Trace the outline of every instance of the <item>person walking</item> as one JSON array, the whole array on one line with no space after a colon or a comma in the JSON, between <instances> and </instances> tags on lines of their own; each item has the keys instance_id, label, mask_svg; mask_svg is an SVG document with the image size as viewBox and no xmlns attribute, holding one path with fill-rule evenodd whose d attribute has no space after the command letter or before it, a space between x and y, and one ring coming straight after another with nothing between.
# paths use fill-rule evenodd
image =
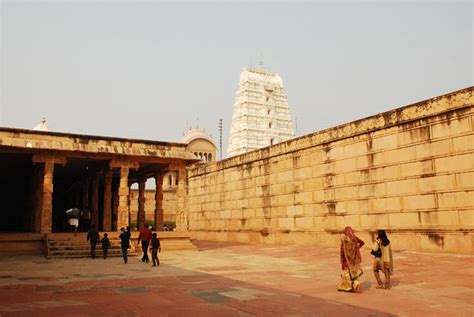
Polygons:
<instances>
[{"instance_id":1,"label":"person walking","mask_svg":"<svg viewBox=\"0 0 474 317\"><path fill-rule=\"evenodd\" d=\"M121 232L119 236L119 237L121 241L121 247L122 255L125 265L128 261L128 249L130 246L130 241L131 235L129 231L127 229L127 231L122 227L120 230Z\"/></svg>"},{"instance_id":2,"label":"person walking","mask_svg":"<svg viewBox=\"0 0 474 317\"><path fill-rule=\"evenodd\" d=\"M376 287L378 289L390 289L390 276L393 275L394 268L393 265L393 259L390 241L387 236L385 230L378 230L378 233L370 254L374 255L374 262L373 267L374 275L378 283ZM384 274L385 279L385 283L383 283L378 272L382 270Z\"/></svg>"},{"instance_id":3,"label":"person walking","mask_svg":"<svg viewBox=\"0 0 474 317\"><path fill-rule=\"evenodd\" d=\"M160 241L157 237L157 234L155 233L152 234L150 249L152 253L152 258L153 266L159 266L160 264L160 262L158 256L158 252L161 252L161 248Z\"/></svg>"},{"instance_id":4,"label":"person walking","mask_svg":"<svg viewBox=\"0 0 474 317\"><path fill-rule=\"evenodd\" d=\"M340 255L341 267L342 265L341 281L338 287L338 291L354 292L358 292L360 289L359 277L363 274L360 264L361 264L361 258L360 249L365 243L355 235L351 227L347 226L344 230L341 238Z\"/></svg>"},{"instance_id":5,"label":"person walking","mask_svg":"<svg viewBox=\"0 0 474 317\"><path fill-rule=\"evenodd\" d=\"M106 233L104 233L104 237L100 240L102 246L103 258L106 259L108 254L108 250L111 246L110 239L109 241L108 234Z\"/></svg>"},{"instance_id":6,"label":"person walking","mask_svg":"<svg viewBox=\"0 0 474 317\"><path fill-rule=\"evenodd\" d=\"M77 236L77 232L79 225L80 210L76 207L75 206L72 208L67 210L66 212L66 216L69 224L72 228L73 226L74 236Z\"/></svg>"},{"instance_id":7,"label":"person walking","mask_svg":"<svg viewBox=\"0 0 474 317\"><path fill-rule=\"evenodd\" d=\"M90 243L91 257L94 259L96 256L95 252L96 250L96 245L99 243L100 239L98 231L95 229L95 225L93 223L87 235L87 241L90 241Z\"/></svg>"},{"instance_id":8,"label":"person walking","mask_svg":"<svg viewBox=\"0 0 474 317\"><path fill-rule=\"evenodd\" d=\"M152 231L148 228L149 227L145 224L143 228L139 233L137 245L141 244L139 243L141 242L143 254L142 258L142 262L146 262L147 263L149 262L148 251L149 243L152 236Z\"/></svg>"}]
</instances>

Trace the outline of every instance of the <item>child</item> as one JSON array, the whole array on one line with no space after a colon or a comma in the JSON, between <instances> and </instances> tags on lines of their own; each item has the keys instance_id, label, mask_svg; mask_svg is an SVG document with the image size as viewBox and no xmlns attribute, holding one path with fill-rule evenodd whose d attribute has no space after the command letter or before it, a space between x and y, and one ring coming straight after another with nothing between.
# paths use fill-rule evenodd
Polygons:
<instances>
[{"instance_id":1,"label":"child","mask_svg":"<svg viewBox=\"0 0 474 317\"><path fill-rule=\"evenodd\" d=\"M111 247L110 241L107 233L104 233L104 237L101 240L103 254L103 258L106 259L107 257L109 247Z\"/></svg>"},{"instance_id":2,"label":"child","mask_svg":"<svg viewBox=\"0 0 474 317\"><path fill-rule=\"evenodd\" d=\"M152 256L153 266L159 266L160 264L157 253L160 252L161 252L160 240L157 238L157 234L153 232L151 240L151 244L150 248L152 252Z\"/></svg>"}]
</instances>

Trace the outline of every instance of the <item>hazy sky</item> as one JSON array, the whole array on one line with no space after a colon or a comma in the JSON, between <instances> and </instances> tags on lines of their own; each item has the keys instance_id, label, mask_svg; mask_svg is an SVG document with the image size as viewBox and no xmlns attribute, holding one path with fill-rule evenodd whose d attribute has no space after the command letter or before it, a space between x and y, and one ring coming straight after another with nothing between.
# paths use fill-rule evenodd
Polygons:
<instances>
[{"instance_id":1,"label":"hazy sky","mask_svg":"<svg viewBox=\"0 0 474 317\"><path fill-rule=\"evenodd\" d=\"M226 148L235 95L238 85L241 68L257 64L261 57L266 68L282 76L293 118L298 118L298 136L473 85L473 5L471 1L413 2L272 2L188 2L170 3L154 1L5 1L1 1L1 97L0 126L33 128L44 115L51 130L66 132L172 141L179 141L188 124L206 128L218 143L218 119L224 119L224 153Z\"/></svg>"}]
</instances>

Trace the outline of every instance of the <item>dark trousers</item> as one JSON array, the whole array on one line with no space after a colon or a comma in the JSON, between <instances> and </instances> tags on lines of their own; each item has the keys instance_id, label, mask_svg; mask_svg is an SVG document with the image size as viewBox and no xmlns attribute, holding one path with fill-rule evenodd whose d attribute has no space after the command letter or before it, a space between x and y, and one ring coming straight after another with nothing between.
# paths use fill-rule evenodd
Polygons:
<instances>
[{"instance_id":1,"label":"dark trousers","mask_svg":"<svg viewBox=\"0 0 474 317\"><path fill-rule=\"evenodd\" d=\"M96 252L95 254L96 248L96 246L97 242L95 241L96 242L92 242L90 243L91 251L91 257L94 258L96 257Z\"/></svg>"},{"instance_id":2,"label":"dark trousers","mask_svg":"<svg viewBox=\"0 0 474 317\"><path fill-rule=\"evenodd\" d=\"M152 249L152 256L153 266L157 265L158 267L160 264L158 256L158 249Z\"/></svg>"},{"instance_id":3,"label":"dark trousers","mask_svg":"<svg viewBox=\"0 0 474 317\"><path fill-rule=\"evenodd\" d=\"M121 248L122 252L123 260L124 258L124 263L127 263L128 261L128 247L126 247L122 246Z\"/></svg>"},{"instance_id":4,"label":"dark trousers","mask_svg":"<svg viewBox=\"0 0 474 317\"><path fill-rule=\"evenodd\" d=\"M148 252L149 240L143 240L141 241L142 249L143 253L142 262L149 262Z\"/></svg>"},{"instance_id":5,"label":"dark trousers","mask_svg":"<svg viewBox=\"0 0 474 317\"><path fill-rule=\"evenodd\" d=\"M108 246L102 248L103 256L104 259L107 258L108 252Z\"/></svg>"}]
</instances>

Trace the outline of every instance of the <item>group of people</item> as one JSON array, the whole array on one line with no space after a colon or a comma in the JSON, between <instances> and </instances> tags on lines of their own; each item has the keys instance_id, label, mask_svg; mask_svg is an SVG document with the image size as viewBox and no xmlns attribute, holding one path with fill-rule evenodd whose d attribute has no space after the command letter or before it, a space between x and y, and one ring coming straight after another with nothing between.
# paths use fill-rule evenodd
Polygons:
<instances>
[{"instance_id":1,"label":"group of people","mask_svg":"<svg viewBox=\"0 0 474 317\"><path fill-rule=\"evenodd\" d=\"M148 249L150 249L152 256L153 266L159 266L160 262L158 257L158 253L161 252L161 245L156 233L153 233L151 226L144 225L144 228L140 231L137 244L142 246L143 255L142 262L149 263ZM87 239L90 243L91 257L96 259L96 247L100 242L102 245L103 258L107 259L108 251L111 245L107 232L103 234L103 238L101 240L99 233L95 228L93 223L87 235ZM124 263L128 263L128 249L132 246L131 241L131 236L130 227L128 226L125 228L121 227L119 238L121 241L121 250Z\"/></svg>"},{"instance_id":2,"label":"group of people","mask_svg":"<svg viewBox=\"0 0 474 317\"><path fill-rule=\"evenodd\" d=\"M362 260L360 250L365 243L356 236L351 227L346 227L343 232L340 249L340 258L342 270L341 275L341 281L338 287L338 291L355 292L360 291L361 285L359 279L363 273L361 266ZM378 284L375 288L379 289L390 289L390 277L393 273L393 260L390 242L384 230L378 230L377 235L370 253L374 256L373 269L374 275ZM382 270L384 274L384 281L383 283L379 273Z\"/></svg>"}]
</instances>

